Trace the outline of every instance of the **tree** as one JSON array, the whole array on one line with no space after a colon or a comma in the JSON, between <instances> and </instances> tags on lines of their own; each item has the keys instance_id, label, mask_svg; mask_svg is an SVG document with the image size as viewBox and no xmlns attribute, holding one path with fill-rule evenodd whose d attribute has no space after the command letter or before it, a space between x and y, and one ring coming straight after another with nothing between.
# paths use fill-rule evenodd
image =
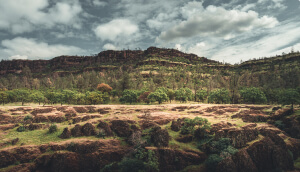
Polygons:
<instances>
[{"instance_id":1,"label":"tree","mask_svg":"<svg viewBox=\"0 0 300 172\"><path fill-rule=\"evenodd\" d=\"M280 96L279 100L282 105L287 105L291 104L291 109L294 110L293 107L294 104L300 103L300 96L299 92L295 89L287 89L283 91L280 95Z\"/></svg>"},{"instance_id":2,"label":"tree","mask_svg":"<svg viewBox=\"0 0 300 172\"><path fill-rule=\"evenodd\" d=\"M88 104L94 104L92 105L101 104L103 101L103 94L101 92L97 92L95 91L93 92L87 92L86 94L86 98L88 102Z\"/></svg>"},{"instance_id":3,"label":"tree","mask_svg":"<svg viewBox=\"0 0 300 172\"><path fill-rule=\"evenodd\" d=\"M223 103L221 104L225 103L229 103L230 102L229 91L227 89L223 88L222 89L218 89L211 92L208 98L208 102L211 103L216 103L218 104Z\"/></svg>"},{"instance_id":4,"label":"tree","mask_svg":"<svg viewBox=\"0 0 300 172\"><path fill-rule=\"evenodd\" d=\"M17 99L18 101L22 102L22 107L24 104L24 103L29 101L30 100L29 97L30 93L29 90L25 89L18 89L13 91L17 92L16 93Z\"/></svg>"},{"instance_id":5,"label":"tree","mask_svg":"<svg viewBox=\"0 0 300 172\"><path fill-rule=\"evenodd\" d=\"M62 93L62 100L63 98L62 102L66 103L71 104L72 100L73 101L75 97L75 92L71 90L63 90Z\"/></svg>"},{"instance_id":6,"label":"tree","mask_svg":"<svg viewBox=\"0 0 300 172\"><path fill-rule=\"evenodd\" d=\"M126 72L124 72L124 73L121 80L119 82L120 89L121 91L125 91L125 90L130 88L130 77L128 73Z\"/></svg>"},{"instance_id":7,"label":"tree","mask_svg":"<svg viewBox=\"0 0 300 172\"><path fill-rule=\"evenodd\" d=\"M137 99L138 95L136 91L134 90L124 90L122 94L123 95L120 99L120 102L123 102L132 104L133 102L137 102Z\"/></svg>"},{"instance_id":8,"label":"tree","mask_svg":"<svg viewBox=\"0 0 300 172\"><path fill-rule=\"evenodd\" d=\"M207 95L207 90L198 90L196 93L196 101L202 101L202 102L207 98L208 94Z\"/></svg>"},{"instance_id":9,"label":"tree","mask_svg":"<svg viewBox=\"0 0 300 172\"><path fill-rule=\"evenodd\" d=\"M181 88L175 91L175 99L180 101L181 102L186 102L187 100L191 100L192 98L192 94L193 94L191 90L188 88Z\"/></svg>"},{"instance_id":10,"label":"tree","mask_svg":"<svg viewBox=\"0 0 300 172\"><path fill-rule=\"evenodd\" d=\"M170 89L168 89L167 95L170 101L171 104L171 100L174 100L175 98L175 94L174 90Z\"/></svg>"},{"instance_id":11,"label":"tree","mask_svg":"<svg viewBox=\"0 0 300 172\"><path fill-rule=\"evenodd\" d=\"M102 93L107 92L108 93L112 91L112 86L111 88L108 84L102 83L100 84L98 84L97 89L99 91L104 92Z\"/></svg>"},{"instance_id":12,"label":"tree","mask_svg":"<svg viewBox=\"0 0 300 172\"><path fill-rule=\"evenodd\" d=\"M142 101L148 104L150 103L150 99L149 101L148 97L151 92L147 91L143 93L139 96L138 101Z\"/></svg>"},{"instance_id":13,"label":"tree","mask_svg":"<svg viewBox=\"0 0 300 172\"><path fill-rule=\"evenodd\" d=\"M164 91L163 89L157 89L156 91L149 94L148 99L151 101L158 101L159 105L160 104L164 101L168 101L169 100L167 95Z\"/></svg>"},{"instance_id":14,"label":"tree","mask_svg":"<svg viewBox=\"0 0 300 172\"><path fill-rule=\"evenodd\" d=\"M8 96L6 92L6 91L5 87L4 89L0 89L0 103L1 101L4 107L5 102L8 100Z\"/></svg>"},{"instance_id":15,"label":"tree","mask_svg":"<svg viewBox=\"0 0 300 172\"><path fill-rule=\"evenodd\" d=\"M265 95L263 91L258 88L254 87L248 87L250 88L245 88L241 90L240 91L241 98L242 98L244 103L253 103L251 104L260 103L265 103L267 100Z\"/></svg>"},{"instance_id":16,"label":"tree","mask_svg":"<svg viewBox=\"0 0 300 172\"><path fill-rule=\"evenodd\" d=\"M45 100L45 96L39 91L34 91L31 95L30 93L30 97L29 95L31 101L39 103L40 106L40 103L44 101Z\"/></svg>"}]
</instances>

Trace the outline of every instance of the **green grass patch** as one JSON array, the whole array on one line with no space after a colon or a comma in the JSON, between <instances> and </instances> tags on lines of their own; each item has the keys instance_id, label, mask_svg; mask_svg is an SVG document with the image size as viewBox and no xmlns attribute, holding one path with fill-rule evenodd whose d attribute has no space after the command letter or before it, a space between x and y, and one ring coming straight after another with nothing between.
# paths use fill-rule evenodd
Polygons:
<instances>
[{"instance_id":1,"label":"green grass patch","mask_svg":"<svg viewBox=\"0 0 300 172\"><path fill-rule=\"evenodd\" d=\"M300 169L300 157L294 161L294 165L296 169L297 168Z\"/></svg>"},{"instance_id":2,"label":"green grass patch","mask_svg":"<svg viewBox=\"0 0 300 172\"><path fill-rule=\"evenodd\" d=\"M26 145L38 145L47 143L52 142L58 142L63 140L58 137L60 135L65 127L59 127L57 131L58 132L51 133L53 134L48 133L48 129L38 130L31 131L19 132L18 133L17 128L12 129L8 134L4 136L6 138L4 139L11 140L17 138L19 138L20 139L17 145L19 145L22 143L24 143Z\"/></svg>"}]
</instances>

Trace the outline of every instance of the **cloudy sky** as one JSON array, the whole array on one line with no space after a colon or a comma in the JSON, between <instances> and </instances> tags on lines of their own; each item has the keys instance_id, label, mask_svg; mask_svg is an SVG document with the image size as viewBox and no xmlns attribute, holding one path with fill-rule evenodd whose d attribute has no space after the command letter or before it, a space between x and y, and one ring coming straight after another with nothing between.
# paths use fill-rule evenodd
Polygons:
<instances>
[{"instance_id":1,"label":"cloudy sky","mask_svg":"<svg viewBox=\"0 0 300 172\"><path fill-rule=\"evenodd\" d=\"M146 49L151 46L175 48L188 53L192 53L223 62L235 63L245 60L290 52L292 47L295 51L300 50L300 0L200 0L196 1L182 0L79 0L0 0L0 59L49 59L61 55L88 55L95 54L108 49L120 50L125 49Z\"/></svg>"}]
</instances>

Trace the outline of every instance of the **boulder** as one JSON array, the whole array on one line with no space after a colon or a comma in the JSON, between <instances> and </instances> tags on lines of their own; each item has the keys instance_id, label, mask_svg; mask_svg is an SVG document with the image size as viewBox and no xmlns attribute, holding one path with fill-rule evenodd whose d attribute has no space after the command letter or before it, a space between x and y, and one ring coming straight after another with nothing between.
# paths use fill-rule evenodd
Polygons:
<instances>
[{"instance_id":1,"label":"boulder","mask_svg":"<svg viewBox=\"0 0 300 172\"><path fill-rule=\"evenodd\" d=\"M83 125L81 129L82 132L84 136L91 136L96 135L96 131L94 126L90 123L87 123Z\"/></svg>"},{"instance_id":2,"label":"boulder","mask_svg":"<svg viewBox=\"0 0 300 172\"><path fill-rule=\"evenodd\" d=\"M71 137L71 132L67 127L65 128L64 129L62 133L59 137L63 139L66 139Z\"/></svg>"},{"instance_id":3,"label":"boulder","mask_svg":"<svg viewBox=\"0 0 300 172\"><path fill-rule=\"evenodd\" d=\"M215 137L216 139L225 138L230 138L231 141L233 146L236 148L241 148L247 146L247 142L249 142L256 139L258 136L258 130L253 128L246 128L242 129L236 128L231 128L227 129L224 129L220 130L215 133Z\"/></svg>"},{"instance_id":4,"label":"boulder","mask_svg":"<svg viewBox=\"0 0 300 172\"><path fill-rule=\"evenodd\" d=\"M102 129L104 130L105 134L105 136L113 136L113 133L110 127L107 123L103 121L99 121L99 125L98 123L97 128Z\"/></svg>"},{"instance_id":5,"label":"boulder","mask_svg":"<svg viewBox=\"0 0 300 172\"><path fill-rule=\"evenodd\" d=\"M75 126L75 127L71 129L71 135L74 137L79 137L83 135L82 133L82 129L81 131L82 127L78 124L76 125Z\"/></svg>"},{"instance_id":6,"label":"boulder","mask_svg":"<svg viewBox=\"0 0 300 172\"><path fill-rule=\"evenodd\" d=\"M166 147L168 146L170 137L168 131L165 129L161 129L161 127L155 127L152 129L151 136L151 140L153 144L157 147Z\"/></svg>"},{"instance_id":7,"label":"boulder","mask_svg":"<svg viewBox=\"0 0 300 172\"><path fill-rule=\"evenodd\" d=\"M216 172L238 172L238 170L237 170L235 162L232 159L230 155L229 157L228 157L224 159L220 162L218 164L216 168Z\"/></svg>"},{"instance_id":8,"label":"boulder","mask_svg":"<svg viewBox=\"0 0 300 172\"><path fill-rule=\"evenodd\" d=\"M130 127L129 123L121 120L115 120L111 121L111 129L120 137L129 137L132 133L132 129Z\"/></svg>"},{"instance_id":9,"label":"boulder","mask_svg":"<svg viewBox=\"0 0 300 172\"><path fill-rule=\"evenodd\" d=\"M271 138L267 137L265 137L265 138L259 141L254 143L250 146L247 149L247 151L252 160L259 171L275 171L276 169L285 170L292 170L294 169L292 156L288 153L287 149L284 149L274 143Z\"/></svg>"}]
</instances>

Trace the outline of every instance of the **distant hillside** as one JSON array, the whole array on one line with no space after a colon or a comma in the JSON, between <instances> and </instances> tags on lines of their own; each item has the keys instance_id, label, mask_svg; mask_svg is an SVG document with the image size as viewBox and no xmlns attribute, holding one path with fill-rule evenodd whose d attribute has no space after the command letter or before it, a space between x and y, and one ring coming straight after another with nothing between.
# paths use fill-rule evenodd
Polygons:
<instances>
[{"instance_id":1,"label":"distant hillside","mask_svg":"<svg viewBox=\"0 0 300 172\"><path fill-rule=\"evenodd\" d=\"M101 52L94 56L62 56L56 57L50 60L16 60L8 61L4 60L0 62L0 75L13 74L20 74L26 65L30 69L33 74L41 75L49 74L55 72L60 74L61 76L70 73L80 73L86 71L100 71L108 69L113 69L122 66L129 66L136 67L146 65L157 64L168 67L181 66L194 65L198 64L205 65L217 65L221 63L203 57L199 57L193 54L187 54L174 49L164 49L153 47L151 47L144 51L138 50L130 50L116 51L110 50Z\"/></svg>"}]
</instances>

